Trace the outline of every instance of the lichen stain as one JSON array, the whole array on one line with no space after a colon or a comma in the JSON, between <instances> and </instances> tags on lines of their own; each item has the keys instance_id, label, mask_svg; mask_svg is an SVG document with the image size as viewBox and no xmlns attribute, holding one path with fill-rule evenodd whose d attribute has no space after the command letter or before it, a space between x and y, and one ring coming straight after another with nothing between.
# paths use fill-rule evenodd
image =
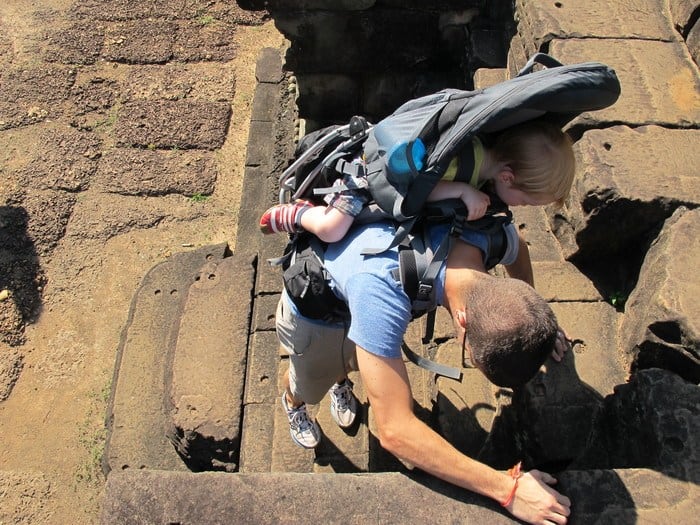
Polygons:
<instances>
[{"instance_id":1,"label":"lichen stain","mask_svg":"<svg viewBox=\"0 0 700 525\"><path fill-rule=\"evenodd\" d=\"M676 106L685 111L688 111L700 109L700 95L697 88L697 83L689 69L685 69L672 76L669 80L669 93Z\"/></svg>"}]
</instances>

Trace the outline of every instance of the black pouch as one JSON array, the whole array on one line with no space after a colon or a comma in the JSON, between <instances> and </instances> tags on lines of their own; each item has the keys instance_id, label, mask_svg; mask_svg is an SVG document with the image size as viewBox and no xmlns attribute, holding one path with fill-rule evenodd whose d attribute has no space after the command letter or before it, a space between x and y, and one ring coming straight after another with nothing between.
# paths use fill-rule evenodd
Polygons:
<instances>
[{"instance_id":1,"label":"black pouch","mask_svg":"<svg viewBox=\"0 0 700 525\"><path fill-rule=\"evenodd\" d=\"M307 318L332 322L344 320L349 318L349 314L346 304L337 297L329 285L327 273L322 262L323 248L319 240L309 234L303 234L295 237L289 244L285 252L290 255L283 265L283 279L285 288L290 298L297 308L300 314Z\"/></svg>"}]
</instances>

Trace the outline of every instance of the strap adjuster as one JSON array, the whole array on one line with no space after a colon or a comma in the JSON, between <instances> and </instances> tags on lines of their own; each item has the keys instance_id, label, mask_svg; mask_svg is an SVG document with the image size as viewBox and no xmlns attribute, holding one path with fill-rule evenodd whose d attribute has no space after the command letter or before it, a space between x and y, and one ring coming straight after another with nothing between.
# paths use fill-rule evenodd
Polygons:
<instances>
[{"instance_id":1,"label":"strap adjuster","mask_svg":"<svg viewBox=\"0 0 700 525\"><path fill-rule=\"evenodd\" d=\"M466 220L466 217L462 216L455 216L452 223L449 231L449 235L454 237L458 237L462 234Z\"/></svg>"},{"instance_id":2,"label":"strap adjuster","mask_svg":"<svg viewBox=\"0 0 700 525\"><path fill-rule=\"evenodd\" d=\"M433 288L432 284L420 283L419 284L416 296L416 300L427 300L431 295Z\"/></svg>"}]
</instances>

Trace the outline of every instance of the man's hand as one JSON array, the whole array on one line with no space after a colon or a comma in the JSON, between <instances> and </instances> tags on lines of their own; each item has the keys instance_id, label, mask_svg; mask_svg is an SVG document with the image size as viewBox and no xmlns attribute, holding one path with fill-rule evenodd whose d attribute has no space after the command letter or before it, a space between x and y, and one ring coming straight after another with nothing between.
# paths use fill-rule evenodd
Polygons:
<instances>
[{"instance_id":1,"label":"man's hand","mask_svg":"<svg viewBox=\"0 0 700 525\"><path fill-rule=\"evenodd\" d=\"M551 354L553 359L560 363L565 353L570 347L570 341L567 336L563 329L559 327L557 331L557 337L555 341L555 345L554 349Z\"/></svg>"},{"instance_id":2,"label":"man's hand","mask_svg":"<svg viewBox=\"0 0 700 525\"><path fill-rule=\"evenodd\" d=\"M513 501L505 508L515 516L529 523L541 525L566 524L567 518L570 514L570 499L548 486L556 483L556 479L548 474L537 470L532 470L522 475L518 480L518 486Z\"/></svg>"}]
</instances>

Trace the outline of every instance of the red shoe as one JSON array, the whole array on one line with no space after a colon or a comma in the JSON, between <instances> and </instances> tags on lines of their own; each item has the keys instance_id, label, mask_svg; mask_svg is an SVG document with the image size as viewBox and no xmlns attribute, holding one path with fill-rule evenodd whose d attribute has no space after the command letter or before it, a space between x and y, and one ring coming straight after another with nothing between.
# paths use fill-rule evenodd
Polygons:
<instances>
[{"instance_id":1,"label":"red shoe","mask_svg":"<svg viewBox=\"0 0 700 525\"><path fill-rule=\"evenodd\" d=\"M269 234L281 232L295 233L303 230L299 222L302 213L314 205L308 201L300 200L293 203L276 205L268 209L262 216L259 223L260 229L264 234Z\"/></svg>"}]
</instances>

